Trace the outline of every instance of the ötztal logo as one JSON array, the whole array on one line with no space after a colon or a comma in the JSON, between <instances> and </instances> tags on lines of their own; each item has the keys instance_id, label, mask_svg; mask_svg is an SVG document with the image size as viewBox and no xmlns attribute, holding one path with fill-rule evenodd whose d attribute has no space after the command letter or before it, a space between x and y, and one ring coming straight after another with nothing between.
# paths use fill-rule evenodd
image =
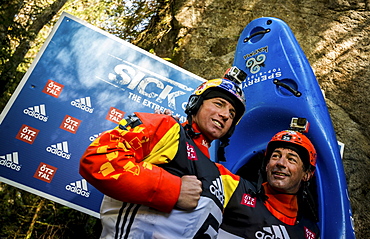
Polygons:
<instances>
[{"instance_id":1,"label":"\u00f6tztal logo","mask_svg":"<svg viewBox=\"0 0 370 239\"><path fill-rule=\"evenodd\" d=\"M249 194L243 194L241 202L242 205L244 205L255 208L256 206L256 197L253 197Z\"/></svg>"},{"instance_id":2,"label":"\u00f6tztal logo","mask_svg":"<svg viewBox=\"0 0 370 239\"><path fill-rule=\"evenodd\" d=\"M114 123L116 123L118 124L123 118L125 114L125 112L113 107L110 107L110 108L106 116L106 119Z\"/></svg>"},{"instance_id":3,"label":"\u00f6tztal logo","mask_svg":"<svg viewBox=\"0 0 370 239\"><path fill-rule=\"evenodd\" d=\"M72 117L68 115L66 115L60 126L60 128L72 133L76 133L82 121L76 118Z\"/></svg>"},{"instance_id":4,"label":"\u00f6tztal logo","mask_svg":"<svg viewBox=\"0 0 370 239\"><path fill-rule=\"evenodd\" d=\"M48 183L50 183L52 180L57 170L57 168L50 165L46 164L42 162L41 162L34 175L35 178L39 179Z\"/></svg>"},{"instance_id":5,"label":"\u00f6tztal logo","mask_svg":"<svg viewBox=\"0 0 370 239\"><path fill-rule=\"evenodd\" d=\"M304 227L305 235L305 239L314 239L316 238L316 234L312 231L306 227Z\"/></svg>"},{"instance_id":6,"label":"\u00f6tztal logo","mask_svg":"<svg viewBox=\"0 0 370 239\"><path fill-rule=\"evenodd\" d=\"M16 134L16 138L24 142L31 144L34 142L39 132L39 130L34 128L27 125L22 125L22 126L19 131L17 135Z\"/></svg>"},{"instance_id":7,"label":"\u00f6tztal logo","mask_svg":"<svg viewBox=\"0 0 370 239\"><path fill-rule=\"evenodd\" d=\"M188 159L191 160L198 160L195 149L194 147L186 142L187 147L187 151Z\"/></svg>"},{"instance_id":8,"label":"\u00f6tztal logo","mask_svg":"<svg viewBox=\"0 0 370 239\"><path fill-rule=\"evenodd\" d=\"M56 98L58 98L62 91L64 87L65 86L61 84L49 79L46 84L42 92L52 96Z\"/></svg>"}]
</instances>

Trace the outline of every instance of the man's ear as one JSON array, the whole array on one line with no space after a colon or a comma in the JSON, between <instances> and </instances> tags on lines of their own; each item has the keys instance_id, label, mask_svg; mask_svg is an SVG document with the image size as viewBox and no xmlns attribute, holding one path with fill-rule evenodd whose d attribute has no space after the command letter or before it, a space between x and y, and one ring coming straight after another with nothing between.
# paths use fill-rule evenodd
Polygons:
<instances>
[{"instance_id":1,"label":"man's ear","mask_svg":"<svg viewBox=\"0 0 370 239\"><path fill-rule=\"evenodd\" d=\"M305 172L304 171L304 175L302 179L302 180L307 182L308 181L313 177L314 172L313 172L309 170Z\"/></svg>"}]
</instances>

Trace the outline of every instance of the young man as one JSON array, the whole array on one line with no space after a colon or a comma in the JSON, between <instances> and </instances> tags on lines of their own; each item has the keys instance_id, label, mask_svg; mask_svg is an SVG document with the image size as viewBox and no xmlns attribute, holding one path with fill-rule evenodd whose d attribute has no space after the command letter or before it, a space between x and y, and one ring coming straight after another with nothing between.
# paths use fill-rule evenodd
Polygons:
<instances>
[{"instance_id":1,"label":"young man","mask_svg":"<svg viewBox=\"0 0 370 239\"><path fill-rule=\"evenodd\" d=\"M316 220L303 215L302 211L309 209L309 204L300 204L303 196L307 196L305 186L307 182L311 179L314 173L316 164L316 151L313 145L307 137L301 133L289 130L287 131L282 131L273 136L267 147L265 159L266 159L265 169L267 181L262 184L254 184L246 180L241 180L239 185L234 193L225 209L224 217L218 238L226 238L237 239L244 238L265 239L270 238L293 239L312 239L319 238L319 230L316 224Z\"/></svg>"},{"instance_id":2,"label":"young man","mask_svg":"<svg viewBox=\"0 0 370 239\"><path fill-rule=\"evenodd\" d=\"M81 159L80 168L80 174L91 184L106 195L101 206L101 216L103 227L101 238L215 238L222 220L222 212L239 181L239 177L232 174L224 167L211 161L208 149L213 140L220 139L222 149L226 146L235 126L241 118L245 110L245 99L242 91L238 84L227 78L210 80L200 85L190 97L186 110L189 119L184 125L180 125L175 119L167 115L140 113L121 121L118 127L104 133L89 146Z\"/></svg>"}]
</instances>

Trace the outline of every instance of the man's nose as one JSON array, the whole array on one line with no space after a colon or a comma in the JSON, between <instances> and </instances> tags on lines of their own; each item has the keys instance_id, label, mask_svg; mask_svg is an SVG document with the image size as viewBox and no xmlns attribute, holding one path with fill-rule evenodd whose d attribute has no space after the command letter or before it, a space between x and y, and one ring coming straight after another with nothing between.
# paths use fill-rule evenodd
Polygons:
<instances>
[{"instance_id":1,"label":"man's nose","mask_svg":"<svg viewBox=\"0 0 370 239\"><path fill-rule=\"evenodd\" d=\"M280 157L277 161L277 165L282 167L286 167L287 159L284 155Z\"/></svg>"},{"instance_id":2,"label":"man's nose","mask_svg":"<svg viewBox=\"0 0 370 239\"><path fill-rule=\"evenodd\" d=\"M225 107L221 109L219 113L219 114L224 121L226 122L230 117L230 112L228 108L226 107Z\"/></svg>"}]
</instances>

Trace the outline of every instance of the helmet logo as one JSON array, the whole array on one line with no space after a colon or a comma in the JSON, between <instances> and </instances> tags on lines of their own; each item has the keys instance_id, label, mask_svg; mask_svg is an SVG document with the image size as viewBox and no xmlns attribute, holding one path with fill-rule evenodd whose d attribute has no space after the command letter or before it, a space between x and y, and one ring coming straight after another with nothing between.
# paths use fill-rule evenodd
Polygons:
<instances>
[{"instance_id":1,"label":"helmet logo","mask_svg":"<svg viewBox=\"0 0 370 239\"><path fill-rule=\"evenodd\" d=\"M283 135L281 139L287 141L291 141L292 136L288 134L284 134L286 135Z\"/></svg>"}]
</instances>

